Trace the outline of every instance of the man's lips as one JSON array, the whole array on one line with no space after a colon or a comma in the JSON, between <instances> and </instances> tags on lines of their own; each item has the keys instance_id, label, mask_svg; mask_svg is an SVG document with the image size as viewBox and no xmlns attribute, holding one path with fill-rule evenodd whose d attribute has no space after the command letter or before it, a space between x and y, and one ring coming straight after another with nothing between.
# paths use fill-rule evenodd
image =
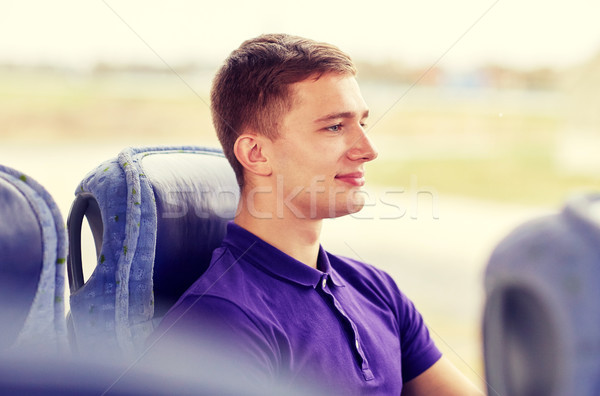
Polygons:
<instances>
[{"instance_id":1,"label":"man's lips","mask_svg":"<svg viewBox=\"0 0 600 396\"><path fill-rule=\"evenodd\" d=\"M364 173L362 172L352 172L354 173L341 174L336 176L335 178L346 183L359 187L364 185L365 183Z\"/></svg>"}]
</instances>

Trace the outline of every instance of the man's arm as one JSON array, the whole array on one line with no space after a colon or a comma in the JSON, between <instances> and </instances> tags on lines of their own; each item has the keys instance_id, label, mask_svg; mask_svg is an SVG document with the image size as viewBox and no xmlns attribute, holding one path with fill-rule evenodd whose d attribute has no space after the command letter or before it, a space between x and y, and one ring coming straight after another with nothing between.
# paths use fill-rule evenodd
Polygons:
<instances>
[{"instance_id":1,"label":"man's arm","mask_svg":"<svg viewBox=\"0 0 600 396\"><path fill-rule=\"evenodd\" d=\"M444 357L442 357L426 371L408 382L404 384L401 396L480 396L484 395L481 391L476 388L451 362Z\"/></svg>"}]
</instances>

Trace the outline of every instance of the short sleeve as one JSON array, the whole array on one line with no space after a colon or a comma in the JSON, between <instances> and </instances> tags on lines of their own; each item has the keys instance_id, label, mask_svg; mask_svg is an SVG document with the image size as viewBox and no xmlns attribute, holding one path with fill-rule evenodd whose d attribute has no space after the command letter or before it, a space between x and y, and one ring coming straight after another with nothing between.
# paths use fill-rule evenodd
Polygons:
<instances>
[{"instance_id":1,"label":"short sleeve","mask_svg":"<svg viewBox=\"0 0 600 396\"><path fill-rule=\"evenodd\" d=\"M421 315L417 310L411 300L398 290L399 296L399 315L400 335L402 359L402 372L403 382L407 382L421 374L425 371L441 358L442 354L436 346L430 336L429 331Z\"/></svg>"}]
</instances>

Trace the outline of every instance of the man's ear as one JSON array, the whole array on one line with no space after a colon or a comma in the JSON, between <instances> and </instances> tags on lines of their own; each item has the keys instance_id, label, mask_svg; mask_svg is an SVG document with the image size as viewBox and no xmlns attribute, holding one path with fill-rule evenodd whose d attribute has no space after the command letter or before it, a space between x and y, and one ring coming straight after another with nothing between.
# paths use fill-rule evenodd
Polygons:
<instances>
[{"instance_id":1,"label":"man's ear","mask_svg":"<svg viewBox=\"0 0 600 396\"><path fill-rule=\"evenodd\" d=\"M264 149L264 141L266 137L260 135L245 133L238 137L234 145L234 153L239 162L242 164L247 171L260 176L268 176L272 174L272 169Z\"/></svg>"}]
</instances>

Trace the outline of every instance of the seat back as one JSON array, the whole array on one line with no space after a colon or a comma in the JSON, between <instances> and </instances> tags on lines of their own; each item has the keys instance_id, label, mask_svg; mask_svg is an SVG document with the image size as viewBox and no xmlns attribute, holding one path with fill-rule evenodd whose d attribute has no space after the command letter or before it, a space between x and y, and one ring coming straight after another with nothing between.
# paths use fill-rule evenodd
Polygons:
<instances>
[{"instance_id":1,"label":"seat back","mask_svg":"<svg viewBox=\"0 0 600 396\"><path fill-rule=\"evenodd\" d=\"M11 168L0 165L0 335L0 350L10 347L60 352L66 347L66 330L64 316L64 279L67 244L64 223L58 207L47 191L33 179Z\"/></svg>"},{"instance_id":2,"label":"seat back","mask_svg":"<svg viewBox=\"0 0 600 396\"><path fill-rule=\"evenodd\" d=\"M600 303L600 194L577 197L569 201L561 213L533 220L516 229L496 247L489 261L485 277L486 297L483 332L485 361L488 393L517 396L542 395L600 395Z\"/></svg>"},{"instance_id":3,"label":"seat back","mask_svg":"<svg viewBox=\"0 0 600 396\"><path fill-rule=\"evenodd\" d=\"M123 150L116 158L105 162L88 174L78 187L68 221L70 247L68 265L73 339L77 348L83 352L134 355L141 350L147 337L160 319L179 297L207 268L213 251L221 242L225 234L226 223L234 217L239 195L239 189L232 169L220 150L198 147L155 147ZM90 278L84 282L81 254L81 226L84 215L87 219L95 242L97 262Z\"/></svg>"}]
</instances>

